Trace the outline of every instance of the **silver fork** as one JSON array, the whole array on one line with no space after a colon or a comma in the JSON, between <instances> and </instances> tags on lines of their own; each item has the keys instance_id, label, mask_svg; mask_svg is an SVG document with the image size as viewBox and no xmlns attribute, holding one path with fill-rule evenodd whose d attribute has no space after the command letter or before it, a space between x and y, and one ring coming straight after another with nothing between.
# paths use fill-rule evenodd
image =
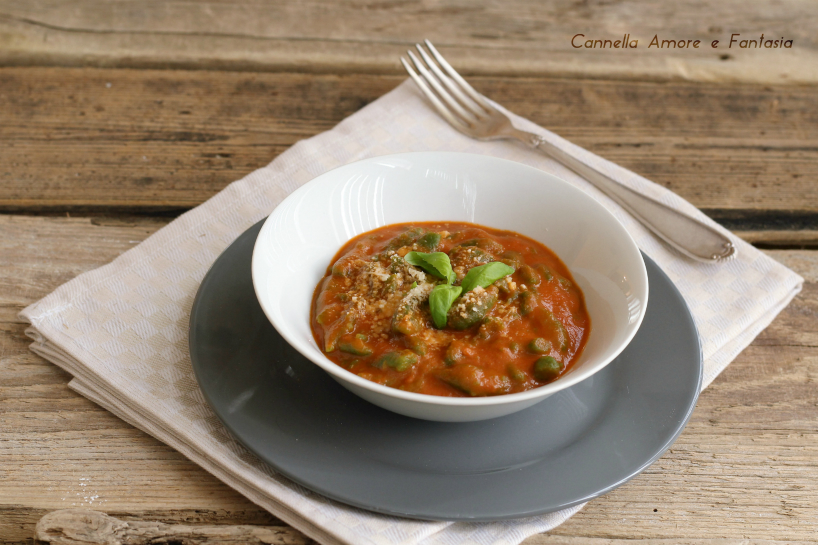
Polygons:
<instances>
[{"instance_id":1,"label":"silver fork","mask_svg":"<svg viewBox=\"0 0 818 545\"><path fill-rule=\"evenodd\" d=\"M455 128L466 135L481 140L504 139L517 139L539 150L580 175L618 203L666 243L688 257L704 262L716 262L736 255L736 248L729 238L702 222L622 185L606 175L556 147L541 136L516 129L508 117L497 109L482 95L477 92L456 72L428 40L424 41L431 55L419 44L415 44L422 61L409 49L408 54L417 73L405 58L401 57L401 61L409 74L442 117Z\"/></svg>"}]
</instances>

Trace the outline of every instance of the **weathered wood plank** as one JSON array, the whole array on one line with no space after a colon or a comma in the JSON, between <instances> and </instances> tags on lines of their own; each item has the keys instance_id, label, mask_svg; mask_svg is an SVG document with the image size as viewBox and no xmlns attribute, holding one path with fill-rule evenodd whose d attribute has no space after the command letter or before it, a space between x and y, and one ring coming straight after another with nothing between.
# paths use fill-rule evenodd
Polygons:
<instances>
[{"instance_id":1,"label":"weathered wood plank","mask_svg":"<svg viewBox=\"0 0 818 545\"><path fill-rule=\"evenodd\" d=\"M708 81L747 81L767 83L818 82L818 44L813 31L818 20L814 6L807 0L791 0L774 4L727 1L709 6L705 12L696 0L672 1L577 2L561 0L547 4L522 0L415 2L396 1L318 0L307 2L222 2L215 0L192 3L126 0L113 3L97 0L30 0L26 2L0 1L0 64L32 64L285 71L400 73L399 55L424 37L433 40L459 69L470 74L677 79ZM580 33L591 39L622 39L626 33L639 42L636 49L575 49L571 38ZM793 49L727 48L732 33L741 33L740 39L760 37L794 39ZM699 49L667 49L647 48L654 35L661 39L702 40ZM722 40L718 49L709 47L715 39Z\"/></svg>"},{"instance_id":2,"label":"weathered wood plank","mask_svg":"<svg viewBox=\"0 0 818 545\"><path fill-rule=\"evenodd\" d=\"M36 524L36 536L39 540L57 545L141 545L147 543L183 543L187 545L231 545L239 543L249 545L316 545L316 542L289 527L280 527L241 525L189 525L167 524L156 521L125 521L98 511L82 509L52 511L46 515Z\"/></svg>"},{"instance_id":3,"label":"weathered wood plank","mask_svg":"<svg viewBox=\"0 0 818 545\"><path fill-rule=\"evenodd\" d=\"M169 524L248 524L280 526L279 522L168 447L114 417L67 388L68 375L31 353L15 312L73 276L109 261L159 228L164 220L0 216L0 327L0 542L21 542L31 538L36 521L49 510L77 507L96 509L123 519L157 521ZM704 392L690 424L671 450L636 480L595 501L549 536L535 536L528 543L614 545L625 539L659 543L695 543L699 545L727 545L738 537L775 543L814 540L818 518L818 429L818 390L814 387L818 371L818 338L815 325L818 317L818 251L772 251L768 254L784 262L806 277L809 283L789 308Z\"/></svg>"},{"instance_id":4,"label":"weathered wood plank","mask_svg":"<svg viewBox=\"0 0 818 545\"><path fill-rule=\"evenodd\" d=\"M322 132L403 81L402 76L270 74L191 71L149 71L39 68L0 68L0 108L5 114L0 130L0 210L32 212L177 212L197 205L234 180L263 165L298 140ZM474 85L514 111L552 129L572 141L672 189L691 202L733 222L730 227L739 230L748 221L749 239L784 244L815 244L818 225L818 125L814 105L815 87L724 86L691 83L665 84L583 80L475 78ZM789 214L801 219L796 228L779 221L769 229L753 218L756 213Z\"/></svg>"},{"instance_id":5,"label":"weathered wood plank","mask_svg":"<svg viewBox=\"0 0 818 545\"><path fill-rule=\"evenodd\" d=\"M153 521L166 524L209 525L251 525L283 528L287 526L275 517L249 503L250 510L232 509L228 510L188 509L157 509L135 510L124 512L109 510L105 513L124 521ZM33 508L20 505L8 507L0 505L0 544L34 544L35 525L43 517L54 509ZM292 533L297 534L296 530L289 528ZM270 545L281 545L274 542Z\"/></svg>"},{"instance_id":6,"label":"weathered wood plank","mask_svg":"<svg viewBox=\"0 0 818 545\"><path fill-rule=\"evenodd\" d=\"M794 270L804 277L807 282L812 283L818 283L818 252L802 251L795 250L789 251L784 250L780 251L771 251L765 252L778 261Z\"/></svg>"},{"instance_id":7,"label":"weathered wood plank","mask_svg":"<svg viewBox=\"0 0 818 545\"><path fill-rule=\"evenodd\" d=\"M110 544L135 545L146 543L168 543L181 542L187 545L217 545L227 543L286 545L307 545L315 543L298 532L288 528L263 526L169 525L154 521L127 522L96 511L75 509L54 511L43 517L37 524L36 535L40 540L57 545L106 545ZM524 542L529 545L614 545L625 542L646 545L680 545L678 539L613 539L551 535L534 536ZM747 545L747 540L703 538L683 541L689 545ZM754 545L776 545L806 543L791 541L753 540Z\"/></svg>"},{"instance_id":8,"label":"weathered wood plank","mask_svg":"<svg viewBox=\"0 0 818 545\"><path fill-rule=\"evenodd\" d=\"M16 314L29 304L48 294L56 287L81 273L98 267L139 243L170 220L166 219L136 218L132 221L100 218L44 218L3 215L0 219L0 323L16 322Z\"/></svg>"}]
</instances>

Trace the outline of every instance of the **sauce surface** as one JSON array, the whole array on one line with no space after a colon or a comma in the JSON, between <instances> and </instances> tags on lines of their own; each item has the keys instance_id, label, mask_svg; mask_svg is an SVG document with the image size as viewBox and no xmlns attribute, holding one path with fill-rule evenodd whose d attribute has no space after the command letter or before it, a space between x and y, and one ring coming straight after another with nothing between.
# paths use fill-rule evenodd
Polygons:
<instances>
[{"instance_id":1,"label":"sauce surface","mask_svg":"<svg viewBox=\"0 0 818 545\"><path fill-rule=\"evenodd\" d=\"M563 263L546 246L519 234L466 223L442 222L389 225L354 237L341 248L315 290L310 321L314 338L330 360L363 378L405 391L444 396L484 396L519 392L542 386L563 374L580 355L591 330L583 295ZM485 270L488 263L505 263L488 267L514 272L457 296L444 316L445 326L436 325L428 297L436 285L451 284L458 292L468 272L478 266L471 277ZM447 280L432 269L407 263L419 254L435 254L449 263L453 272ZM441 308L437 299L432 305Z\"/></svg>"}]
</instances>

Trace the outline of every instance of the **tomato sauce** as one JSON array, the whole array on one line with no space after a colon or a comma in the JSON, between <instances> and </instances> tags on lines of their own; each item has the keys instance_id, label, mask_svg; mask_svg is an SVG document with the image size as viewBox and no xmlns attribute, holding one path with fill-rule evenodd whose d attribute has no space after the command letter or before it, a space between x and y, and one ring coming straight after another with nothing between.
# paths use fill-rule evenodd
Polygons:
<instances>
[{"instance_id":1,"label":"tomato sauce","mask_svg":"<svg viewBox=\"0 0 818 545\"><path fill-rule=\"evenodd\" d=\"M544 245L519 234L466 223L441 222L390 225L356 236L342 247L315 290L310 321L314 338L330 360L367 380L408 391L441 396L478 396L514 393L539 387L558 378L579 358L591 329L583 294L560 259ZM469 270L483 271L490 262L506 264L487 266L512 273L461 294L447 308L429 296L438 285L449 284L458 293ZM411 265L406 261L419 254L434 254L451 266L448 279L438 269ZM437 311L437 326L432 311Z\"/></svg>"}]
</instances>

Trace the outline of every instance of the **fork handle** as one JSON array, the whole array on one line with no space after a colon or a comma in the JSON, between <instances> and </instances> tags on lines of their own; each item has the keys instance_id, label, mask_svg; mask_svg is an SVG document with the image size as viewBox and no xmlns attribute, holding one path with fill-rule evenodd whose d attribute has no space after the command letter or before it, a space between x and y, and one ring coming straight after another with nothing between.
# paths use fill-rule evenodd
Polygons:
<instances>
[{"instance_id":1,"label":"fork handle","mask_svg":"<svg viewBox=\"0 0 818 545\"><path fill-rule=\"evenodd\" d=\"M712 263L733 256L737 250L729 238L711 227L696 219L631 189L623 185L545 140L540 136L515 129L515 137L531 145L580 175L619 204L655 234L669 245L685 255L699 261Z\"/></svg>"}]
</instances>

